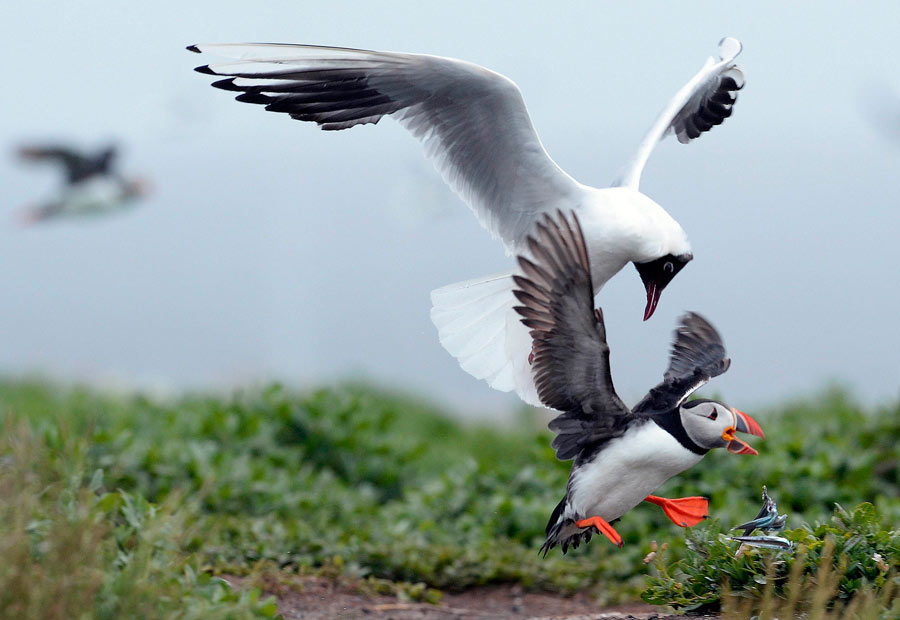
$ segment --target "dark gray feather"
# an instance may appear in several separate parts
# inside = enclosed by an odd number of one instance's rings
[[[623,433],[632,414],[615,392],[609,368],[609,354],[602,314],[593,308],[593,288],[585,243],[577,217],[573,213],[570,220],[559,211],[555,219],[548,215],[538,222],[535,233],[526,239],[532,259],[521,256],[517,258],[523,274],[514,276],[517,287],[514,293],[522,305],[516,307],[533,340],[533,376],[539,397],[546,406],[565,412],[550,422],[549,428],[557,434],[552,445],[561,461],[573,458],[585,447]]]
[[[636,414],[650,415],[665,413],[677,407],[697,389],[708,382],[711,378],[726,372],[730,365],[720,334],[708,321],[698,314],[690,312],[683,316],[675,333],[669,365],[662,382],[653,388],[633,409]]]

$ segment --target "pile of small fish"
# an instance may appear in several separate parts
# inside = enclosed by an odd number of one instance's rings
[[[735,536],[731,539],[743,543],[736,554],[741,556],[746,546],[750,546],[785,551],[790,551],[793,543],[785,538],[771,535],[753,536],[749,535],[756,529],[766,532],[781,531],[785,527],[787,515],[778,515],[776,502],[768,495],[766,486],[764,486],[762,495],[763,505],[756,517],[752,520],[732,528],[736,530],[744,530],[744,534],[740,536]]]

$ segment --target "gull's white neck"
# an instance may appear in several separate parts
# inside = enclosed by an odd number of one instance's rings
[[[626,187],[599,189],[585,187],[584,199],[577,211],[585,237],[588,241],[588,249],[595,292],[629,262],[646,262],[668,254],[679,255],[690,252],[690,245],[683,229],[661,206],[640,192]]]

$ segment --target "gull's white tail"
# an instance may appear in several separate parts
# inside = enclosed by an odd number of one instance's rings
[[[531,350],[531,339],[527,328],[521,324],[513,308],[518,303],[512,293],[514,285],[510,272],[448,285],[431,292],[432,305],[431,318],[437,328],[442,346],[457,359],[463,369],[476,378],[485,380],[491,387],[501,391],[515,391],[526,403],[541,407],[534,385],[528,360]]]

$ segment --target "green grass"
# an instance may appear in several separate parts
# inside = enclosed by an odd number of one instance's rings
[[[688,550],[684,557],[671,562],[662,549],[655,559],[655,575],[650,577],[643,598],[652,604],[666,604],[688,611],[707,612],[735,605],[735,599],[744,600],[740,606],[753,608],[774,607],[780,602],[789,603],[791,611],[808,611],[817,597],[841,608],[860,596],[877,599],[895,606],[893,617],[900,613],[900,599],[893,598],[900,583],[895,577],[900,566],[900,532],[882,518],[871,504],[862,503],[850,512],[837,505],[829,522],[812,527],[807,524],[781,533],[795,545],[792,553],[776,552],[754,548],[739,549],[739,544],[729,539],[730,532],[717,521],[709,527],[693,530],[688,537]]]
[[[433,589],[456,590],[491,583],[518,583],[527,588],[568,592],[590,590],[603,602],[638,597],[650,568],[641,561],[654,540],[669,541],[668,560],[674,563],[688,556],[683,533],[652,506],[639,506],[616,525],[626,543],[621,551],[599,539],[566,557],[555,551],[545,560],[537,555],[548,515],[563,493],[569,464],[555,461],[546,432],[526,414],[513,428],[463,426],[417,400],[356,386],[298,394],[276,387],[237,393],[230,398],[187,396],[169,401],[135,395],[117,396],[81,389],[62,389],[40,382],[0,382],[0,414],[6,429],[0,447],[0,541],[0,617],[93,618],[139,617],[270,618],[275,608],[252,590],[235,594],[214,574],[256,574],[276,568],[289,573],[332,572],[369,579],[373,585],[433,601]],[[661,495],[710,495],[712,515],[728,526],[754,516],[762,484],[768,484],[782,512],[790,512],[789,527],[829,522],[836,501],[849,507],[868,500],[889,523],[900,519],[900,408],[864,412],[838,392],[757,415],[768,436],[755,459],[718,452],[662,489]]]
[[[88,437],[63,426],[34,428],[15,415],[4,420],[0,453],[0,618],[39,618],[49,620],[143,618],[230,619],[273,618],[278,613],[273,600],[261,601],[258,589],[235,593],[222,580],[212,576],[196,555],[186,552],[186,541],[195,527],[189,521],[190,510],[178,511],[179,498],[174,494],[157,507],[139,495],[122,491],[104,491],[102,469],[92,470]]]

